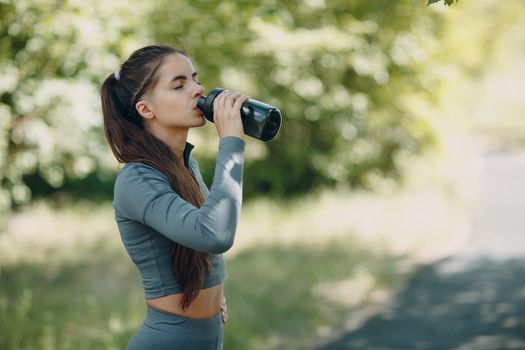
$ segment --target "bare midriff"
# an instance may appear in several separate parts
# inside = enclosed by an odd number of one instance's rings
[[[150,299],[146,299],[147,304],[152,307],[164,311],[191,318],[208,318],[218,314],[221,310],[221,303],[223,292],[223,288],[224,284],[220,284],[209,288],[200,290],[199,294],[191,303],[188,309],[184,311],[181,305],[183,294],[174,294],[158,298]]]

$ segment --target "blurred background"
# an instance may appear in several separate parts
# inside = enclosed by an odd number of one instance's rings
[[[453,349],[525,349],[525,276],[522,250],[514,249],[511,257],[504,254],[511,247],[525,247],[519,213],[510,217],[491,217],[492,232],[484,233],[487,223],[478,221],[506,203],[513,203],[505,213],[522,209],[525,141],[525,3],[521,0],[482,0],[427,4],[425,0],[295,0],[291,1],[135,0],[0,0],[0,349],[123,349],[146,313],[139,276],[122,247],[111,207],[113,183],[119,168],[104,140],[98,90],[102,82],[138,47],[157,42],[186,47],[208,92],[217,86],[240,91],[281,109],[284,122],[277,138],[267,144],[247,137],[244,206],[235,245],[226,255],[229,273],[226,288],[230,318],[225,330],[225,349]],[[438,285],[421,293],[460,293],[456,302],[473,307],[454,322],[478,326],[474,331],[450,330],[449,314],[458,308],[439,300],[441,308],[432,314],[432,301],[421,309],[419,323],[435,316],[434,334],[443,334],[440,340],[412,339],[401,331],[405,344],[391,338],[382,343],[371,324],[380,314],[385,325],[399,325],[395,305],[413,305],[416,278]],[[499,301],[498,290],[480,295],[486,286],[471,288],[471,274],[456,274],[468,270],[467,257],[482,257],[494,276],[514,265],[504,287],[516,293]],[[208,185],[212,178],[218,138],[212,124],[189,133]],[[457,284],[445,284],[431,268],[452,260]],[[466,253],[481,233],[493,238],[474,254]],[[456,342],[437,345],[455,331],[459,332]],[[497,227],[507,227],[513,238],[507,238]],[[492,172],[508,166],[501,178]],[[478,269],[475,276],[493,276]],[[358,343],[343,342],[347,334]]]

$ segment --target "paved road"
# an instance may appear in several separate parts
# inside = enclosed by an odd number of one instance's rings
[[[368,320],[361,328],[346,334],[317,350],[365,349],[370,350],[406,350],[415,349],[446,350],[450,349],[467,350],[525,349],[525,156],[499,151],[484,153],[482,159],[483,165],[479,186],[479,200],[474,222],[473,238],[464,251],[420,270],[390,308]]]

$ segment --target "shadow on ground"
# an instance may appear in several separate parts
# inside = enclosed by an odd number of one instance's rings
[[[367,275],[373,282],[373,288],[388,290],[397,289],[408,280],[411,271],[406,269],[405,257],[392,256],[385,252],[375,251],[352,239],[348,238],[343,240],[337,240],[321,246],[299,246],[261,245],[245,251],[229,260],[228,265],[228,281],[226,285],[226,296],[228,300],[230,317],[225,332],[225,349],[309,349],[317,338],[319,329],[339,327],[350,307],[325,299],[316,294],[316,288],[326,283],[330,284],[354,279],[356,275]]]
[[[368,320],[361,328],[344,334],[317,350],[365,349],[369,350],[418,349],[438,350],[449,349],[465,350],[470,349],[482,350],[495,349],[525,349],[525,259],[497,260],[479,257],[475,259],[447,258],[435,264],[422,268],[399,296],[396,302],[388,309]]]

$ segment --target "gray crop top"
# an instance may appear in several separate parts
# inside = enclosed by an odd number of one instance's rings
[[[228,250],[233,244],[242,201],[242,187],[244,140],[231,136],[220,139],[213,182],[209,191],[204,183],[197,162],[189,155],[193,146],[187,142],[184,152],[185,163],[199,184],[205,198],[203,206],[199,209],[183,199],[171,189],[168,178],[158,170],[142,163],[126,163],[117,177],[115,184],[113,204],[117,225],[124,245],[130,257],[140,272],[144,288],[146,298],[155,298],[183,292],[176,280],[171,265],[173,241],[198,251],[210,253],[212,268],[205,277],[202,289],[224,282],[226,275],[226,267],[222,253]]]

